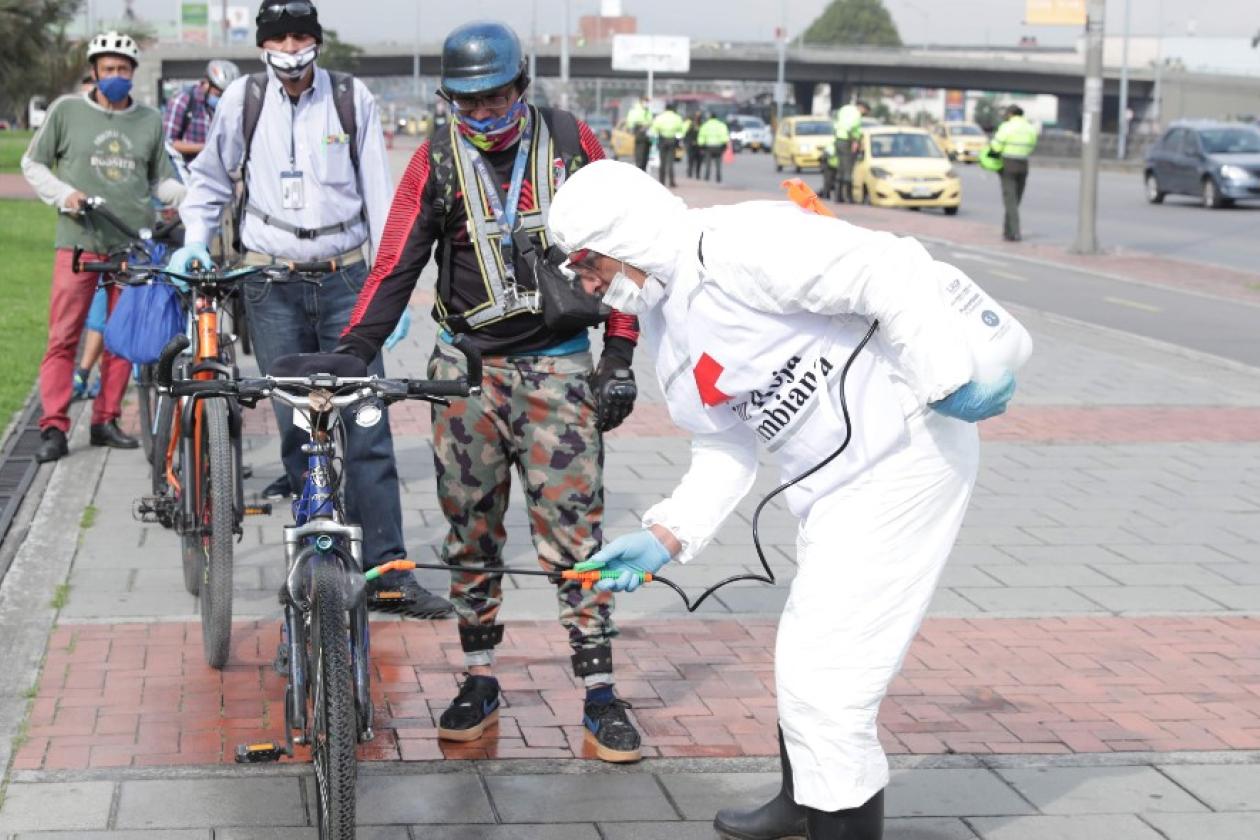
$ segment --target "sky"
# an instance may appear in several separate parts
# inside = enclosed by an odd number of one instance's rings
[[[336,29],[343,39],[359,43],[414,40],[419,7],[424,43],[438,43],[449,29],[462,22],[480,18],[504,19],[524,37],[530,32],[531,9],[537,7],[539,33],[560,32],[565,0],[317,0],[322,25]],[[625,14],[637,16],[641,33],[688,35],[694,39],[748,41],[771,40],[782,7],[786,7],[789,34],[801,31],[828,5],[824,0],[621,0]],[[884,0],[907,44],[1011,44],[1030,34],[1042,45],[1072,45],[1080,33],[1074,28],[1023,26],[1024,0]],[[1122,31],[1126,1],[1130,5],[1131,31],[1134,35],[1155,35],[1162,15],[1164,35],[1249,36],[1260,30],[1260,4],[1252,0],[1107,0],[1106,27],[1110,35]],[[130,0],[135,13],[143,18],[174,20],[181,0]],[[128,0],[85,0],[92,4],[97,21],[120,18]],[[580,15],[597,14],[601,0],[569,0],[573,30]],[[256,12],[259,0],[228,0],[228,4],[248,6]]]

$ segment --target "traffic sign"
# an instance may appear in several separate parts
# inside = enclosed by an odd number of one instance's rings
[[[686,36],[674,36],[615,34],[613,38],[612,68],[619,71],[642,72],[662,72],[685,73],[690,70],[690,39]]]

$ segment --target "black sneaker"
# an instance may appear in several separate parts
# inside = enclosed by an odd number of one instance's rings
[[[281,476],[269,484],[262,492],[263,498],[270,500],[277,500],[288,499],[292,494],[292,488],[287,474],[282,474]]]
[[[498,723],[500,702],[498,681],[495,677],[467,675],[457,696],[439,718],[438,739],[464,742],[476,740],[484,734],[485,730]]]
[[[122,449],[138,449],[140,444],[137,439],[126,434],[120,429],[116,420],[112,420],[102,424],[94,424],[90,426],[90,445]]]
[[[583,721],[586,731],[584,736],[587,743],[594,747],[598,758],[611,763],[627,763],[640,761],[641,755],[641,738],[637,730],[626,714],[626,709],[631,708],[631,703],[614,697],[609,703],[601,704],[588,701],[585,705]]]
[[[68,445],[66,435],[61,429],[50,427],[41,431],[41,442],[34,455],[35,459],[39,464],[58,460],[68,454]]]
[[[408,572],[390,573],[368,582],[366,589],[368,609],[372,611],[395,614],[421,619],[439,619],[454,616],[454,607],[448,600],[428,591]]]

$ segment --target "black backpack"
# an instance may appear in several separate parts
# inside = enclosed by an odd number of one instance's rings
[[[241,187],[234,214],[234,239],[233,246],[238,253],[242,251],[240,240],[241,222],[247,202],[246,172],[251,152],[252,142],[265,101],[264,97],[267,81],[267,73],[254,73],[247,77],[242,123],[244,144],[244,152],[239,171]],[[334,104],[343,132],[349,136],[350,154],[357,183],[360,175],[360,164],[357,134],[357,118],[354,95],[354,78],[351,74],[327,70],[333,88]]]

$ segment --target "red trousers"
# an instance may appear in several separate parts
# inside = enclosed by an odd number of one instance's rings
[[[49,332],[47,349],[40,368],[40,392],[43,414],[40,424],[41,429],[53,427],[68,433],[70,424],[68,410],[71,399],[77,350],[98,281],[97,273],[75,272],[72,267],[72,250],[58,249],[55,256],[49,315]],[[106,351],[100,362],[101,389],[93,404],[92,424],[101,424],[118,418],[131,369],[130,363]],[[112,312],[121,290],[118,286],[108,286],[108,308]],[[83,253],[82,260],[106,260],[106,255]]]

